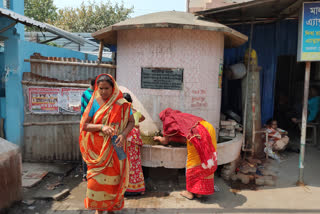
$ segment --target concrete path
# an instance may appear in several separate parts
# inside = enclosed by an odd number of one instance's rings
[[[234,213],[239,214],[252,213],[270,213],[274,214],[295,213],[320,213],[320,151],[312,147],[307,147],[305,170],[305,180],[306,186],[302,187],[295,186],[298,176],[298,163],[299,155],[296,153],[286,153],[286,161],[280,164],[272,161],[272,166],[279,172],[276,186],[272,187],[262,187],[257,190],[238,190],[232,189],[220,178],[216,178],[215,182],[221,190],[206,199],[191,201],[181,197],[179,191],[167,192],[154,192],[146,194],[144,197],[130,198],[126,199],[125,208],[117,214],[131,213],[177,213]],[[84,209],[83,200],[85,195],[86,183],[81,182],[81,177],[75,177],[71,179],[79,183],[71,188],[70,195],[62,201],[37,201],[32,205],[16,206],[11,209],[9,214],[18,214],[22,213],[27,214],[84,214],[95,213]]]

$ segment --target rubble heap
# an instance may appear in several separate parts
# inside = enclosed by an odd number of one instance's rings
[[[269,162],[262,163],[262,161],[258,159],[248,158],[243,161],[240,157],[239,159],[231,163],[224,166],[221,173],[222,176],[225,180],[239,181],[244,184],[253,183],[260,186],[266,185],[267,186],[275,186],[275,181],[277,177],[277,173],[274,168],[270,166]]]

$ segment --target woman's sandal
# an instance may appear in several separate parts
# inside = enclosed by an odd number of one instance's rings
[[[193,193],[191,193],[187,191],[184,191],[180,193],[181,196],[189,200],[193,200],[194,198],[194,197]]]
[[[196,194],[195,193],[195,197],[199,199],[202,198],[202,195]]]

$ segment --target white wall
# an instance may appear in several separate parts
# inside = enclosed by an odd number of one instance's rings
[[[151,135],[162,126],[158,115],[164,109],[169,107],[202,117],[214,125],[214,127],[218,127],[219,123],[221,99],[221,89],[218,88],[219,70],[220,63],[223,62],[224,40],[223,33],[197,30],[167,29],[136,29],[134,30],[128,30],[118,31],[117,64],[117,81],[119,85],[123,86],[128,89],[121,88],[124,91],[129,91],[134,99],[133,105],[144,114],[147,118],[146,122],[141,123],[141,131],[147,135]],[[141,89],[141,67],[157,67],[184,68],[184,83],[183,90],[168,90],[146,89]]]

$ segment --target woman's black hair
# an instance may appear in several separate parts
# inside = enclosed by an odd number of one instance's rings
[[[95,86],[95,82],[97,77],[96,75],[93,79],[92,78],[90,83],[91,85],[92,86],[94,87]]]
[[[98,84],[101,82],[105,81],[109,83],[112,87],[113,88],[114,88],[114,84],[112,79],[107,75],[102,75],[98,78],[97,83]]]
[[[132,103],[132,99],[129,93],[123,93],[123,98],[125,98],[128,102]]]
[[[267,120],[266,124],[268,125],[272,125],[272,122],[277,120],[273,119],[275,118],[271,118]]]

